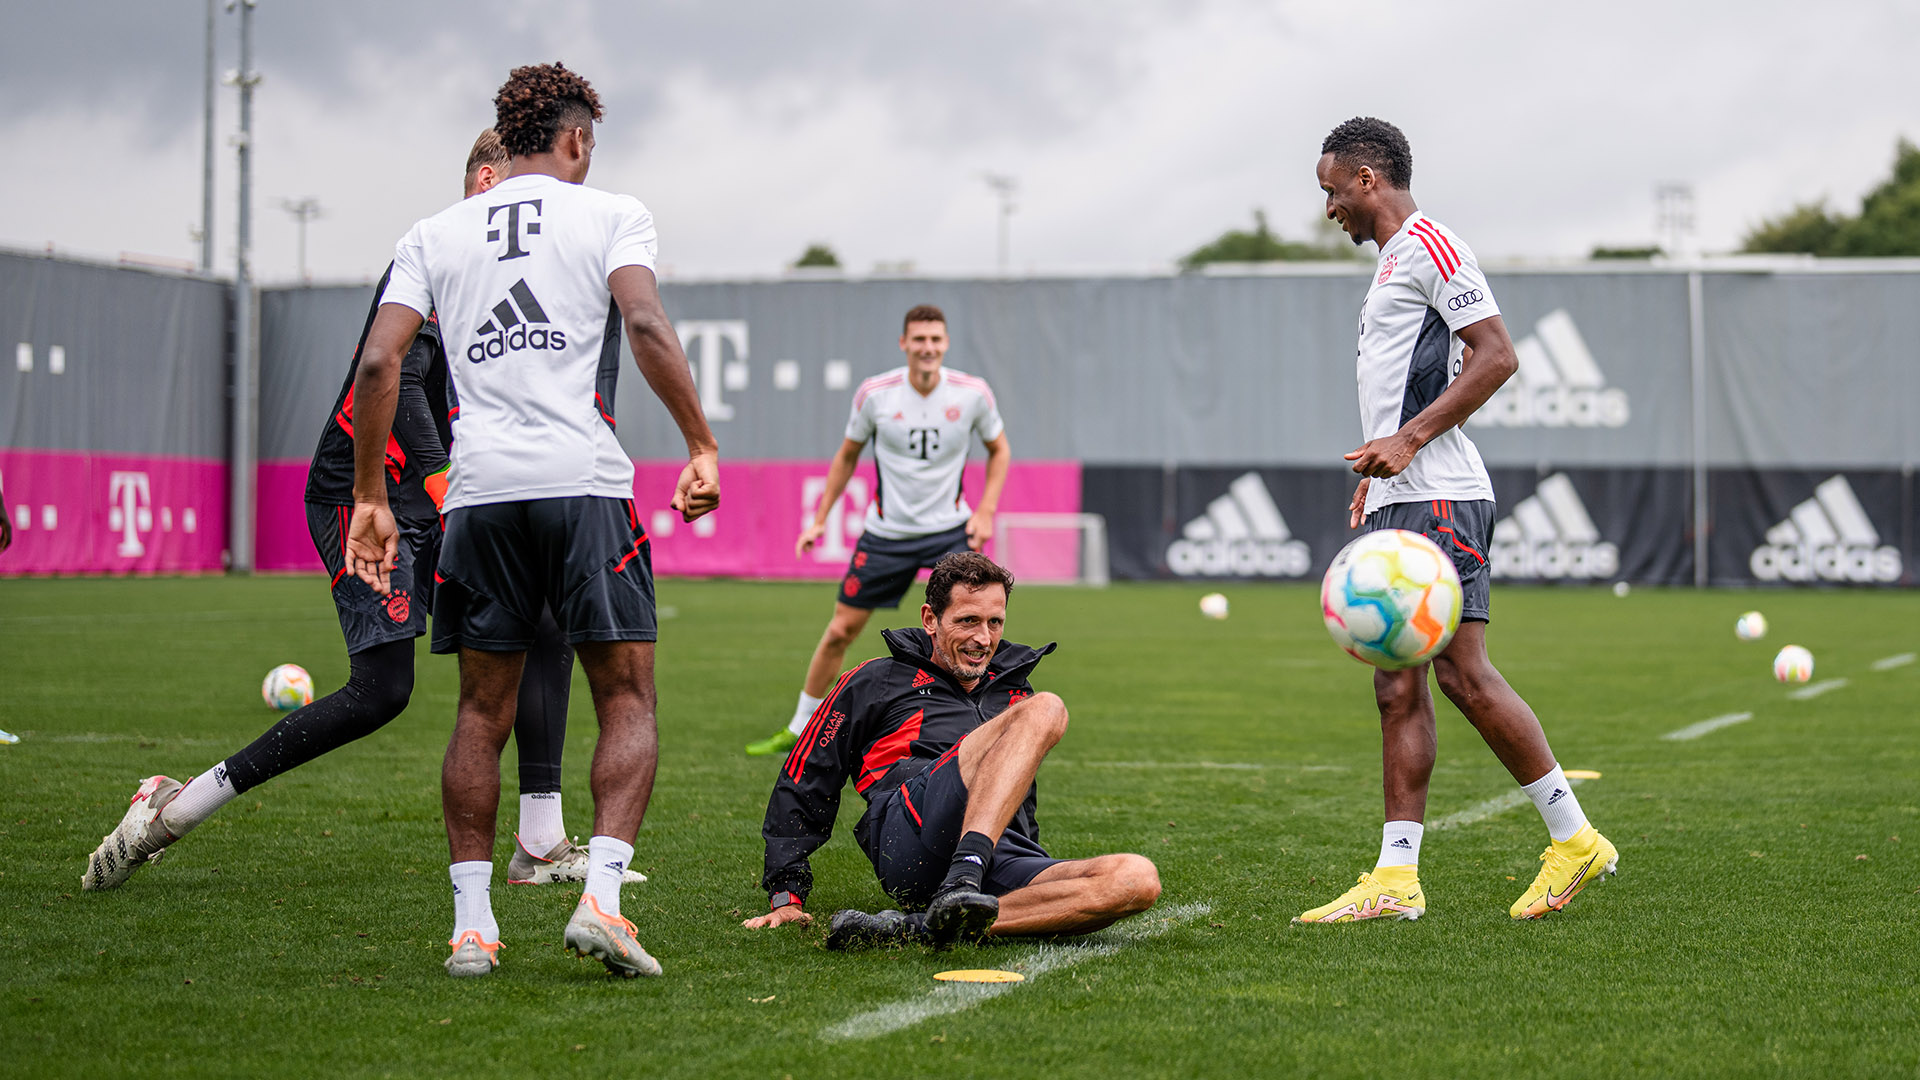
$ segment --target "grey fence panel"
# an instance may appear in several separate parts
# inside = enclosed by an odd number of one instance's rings
[[[264,291],[260,293],[259,461],[310,459],[347,372],[373,296],[372,286]]]
[[[0,446],[28,449],[225,458],[227,428],[226,385],[230,298],[226,284],[176,275],[0,253]]]
[[[1884,467],[1920,463],[1920,425],[1913,420],[1914,403],[1920,402],[1920,274],[1838,273],[1711,274],[1703,282],[1708,368],[1708,459],[1713,466],[1792,467]]]

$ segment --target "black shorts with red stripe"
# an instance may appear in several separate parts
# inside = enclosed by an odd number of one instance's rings
[[[464,648],[496,652],[524,651],[532,645],[543,606],[550,606],[568,642],[657,640],[650,543],[631,499],[576,496],[459,507],[447,512],[436,584],[432,652],[449,653]]]
[[[868,834],[868,854],[884,891],[907,910],[923,908],[930,902],[947,873],[961,835],[968,797],[957,756],[963,741],[876,801]],[[997,841],[982,887],[990,895],[1001,896],[1030,884],[1039,873],[1058,862],[1021,830],[1019,814]]]
[[[349,655],[392,641],[419,637],[426,632],[427,618],[433,602],[433,580],[440,547],[441,531],[437,523],[401,524],[396,565],[391,577],[391,593],[384,598],[346,569],[345,542],[352,508],[308,502],[306,506],[310,535],[330,578],[331,590]]]
[[[1490,566],[1488,562],[1497,504],[1490,500],[1425,500],[1383,505],[1367,517],[1364,523],[1365,530],[1398,529],[1421,533],[1441,547],[1451,558],[1461,578],[1463,599],[1461,620],[1490,622]]]
[[[883,538],[869,532],[862,535],[838,589],[838,602],[852,607],[868,609],[897,608],[913,584],[920,569],[931,569],[944,555],[970,550],[965,525],[923,537],[898,540]]]

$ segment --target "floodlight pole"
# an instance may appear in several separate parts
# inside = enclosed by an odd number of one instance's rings
[[[323,215],[323,209],[315,197],[309,196],[298,200],[282,199],[282,208],[295,218],[298,227],[297,238],[297,263],[300,280],[310,285],[311,279],[308,273],[306,256],[307,244],[307,226],[313,220]]]
[[[214,247],[213,237],[215,152],[214,147],[216,42],[215,36],[216,0],[207,0],[205,28],[205,62],[203,96],[203,165],[199,268],[202,274],[211,274],[213,269]]]
[[[1010,260],[1010,220],[1017,207],[1013,199],[1018,189],[1018,180],[1010,175],[982,173],[982,179],[996,194],[999,200],[999,210],[997,236],[997,266],[1001,275],[1008,272]]]
[[[254,567],[254,538],[257,407],[257,357],[255,347],[254,293],[250,270],[252,96],[261,76],[252,67],[252,16],[256,0],[229,0],[228,10],[238,9],[240,17],[240,65],[228,80],[240,93],[240,130],[234,140],[238,166],[237,251],[234,299],[235,307],[231,423],[229,535],[230,570],[249,573]]]

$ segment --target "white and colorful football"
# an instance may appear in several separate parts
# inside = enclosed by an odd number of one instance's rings
[[[1223,594],[1215,592],[1207,594],[1200,599],[1199,606],[1201,613],[1208,618],[1219,620],[1227,618],[1230,611],[1229,599]]]
[[[1750,611],[1743,614],[1737,619],[1735,629],[1736,636],[1742,641],[1752,641],[1761,639],[1766,635],[1768,627],[1765,617],[1759,611]]]
[[[1781,682],[1804,683],[1810,680],[1814,667],[1814,660],[1809,650],[1797,645],[1789,645],[1782,648],[1776,656],[1773,667],[1775,678]]]
[[[1378,530],[1355,539],[1338,553],[1324,577],[1321,598],[1325,623],[1335,642],[1353,657],[1383,670],[1402,670],[1427,662],[1447,647],[1459,624],[1463,593],[1458,573],[1448,556],[1426,536],[1403,530]]]
[[[314,688],[311,676],[304,668],[294,664],[281,664],[270,671],[263,682],[261,692],[267,705],[281,711],[291,711],[311,703],[314,697]]]

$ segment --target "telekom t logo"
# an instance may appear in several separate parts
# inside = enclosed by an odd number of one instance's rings
[[[533,199],[488,207],[487,223],[489,227],[486,237],[489,242],[500,241],[502,229],[495,226],[495,218],[503,209],[506,213],[507,250],[497,261],[504,261],[529,255],[530,251],[520,246],[521,237],[541,234],[541,225],[537,219],[542,210],[542,200]],[[523,228],[522,221],[522,207],[530,207],[531,211]]]
[[[695,374],[703,411],[709,421],[732,420],[735,410],[723,400],[723,380],[730,389],[745,390],[749,344],[748,326],[744,320],[686,320],[677,323],[676,330]],[[723,348],[730,344],[734,354],[734,363],[724,364]]]
[[[148,472],[114,471],[109,476],[110,489],[109,528],[122,534],[115,553],[121,557],[134,558],[144,555],[145,549],[138,533],[152,530],[153,525],[150,501],[150,485]]]
[[[848,540],[856,541],[864,531],[864,514],[868,501],[868,487],[863,477],[850,477],[842,497],[828,512],[825,531],[813,549],[812,555],[816,562],[843,563],[852,556],[853,549]],[[827,480],[824,475],[804,478],[802,492],[801,525],[803,529],[812,523],[819,502],[824,494]]]

